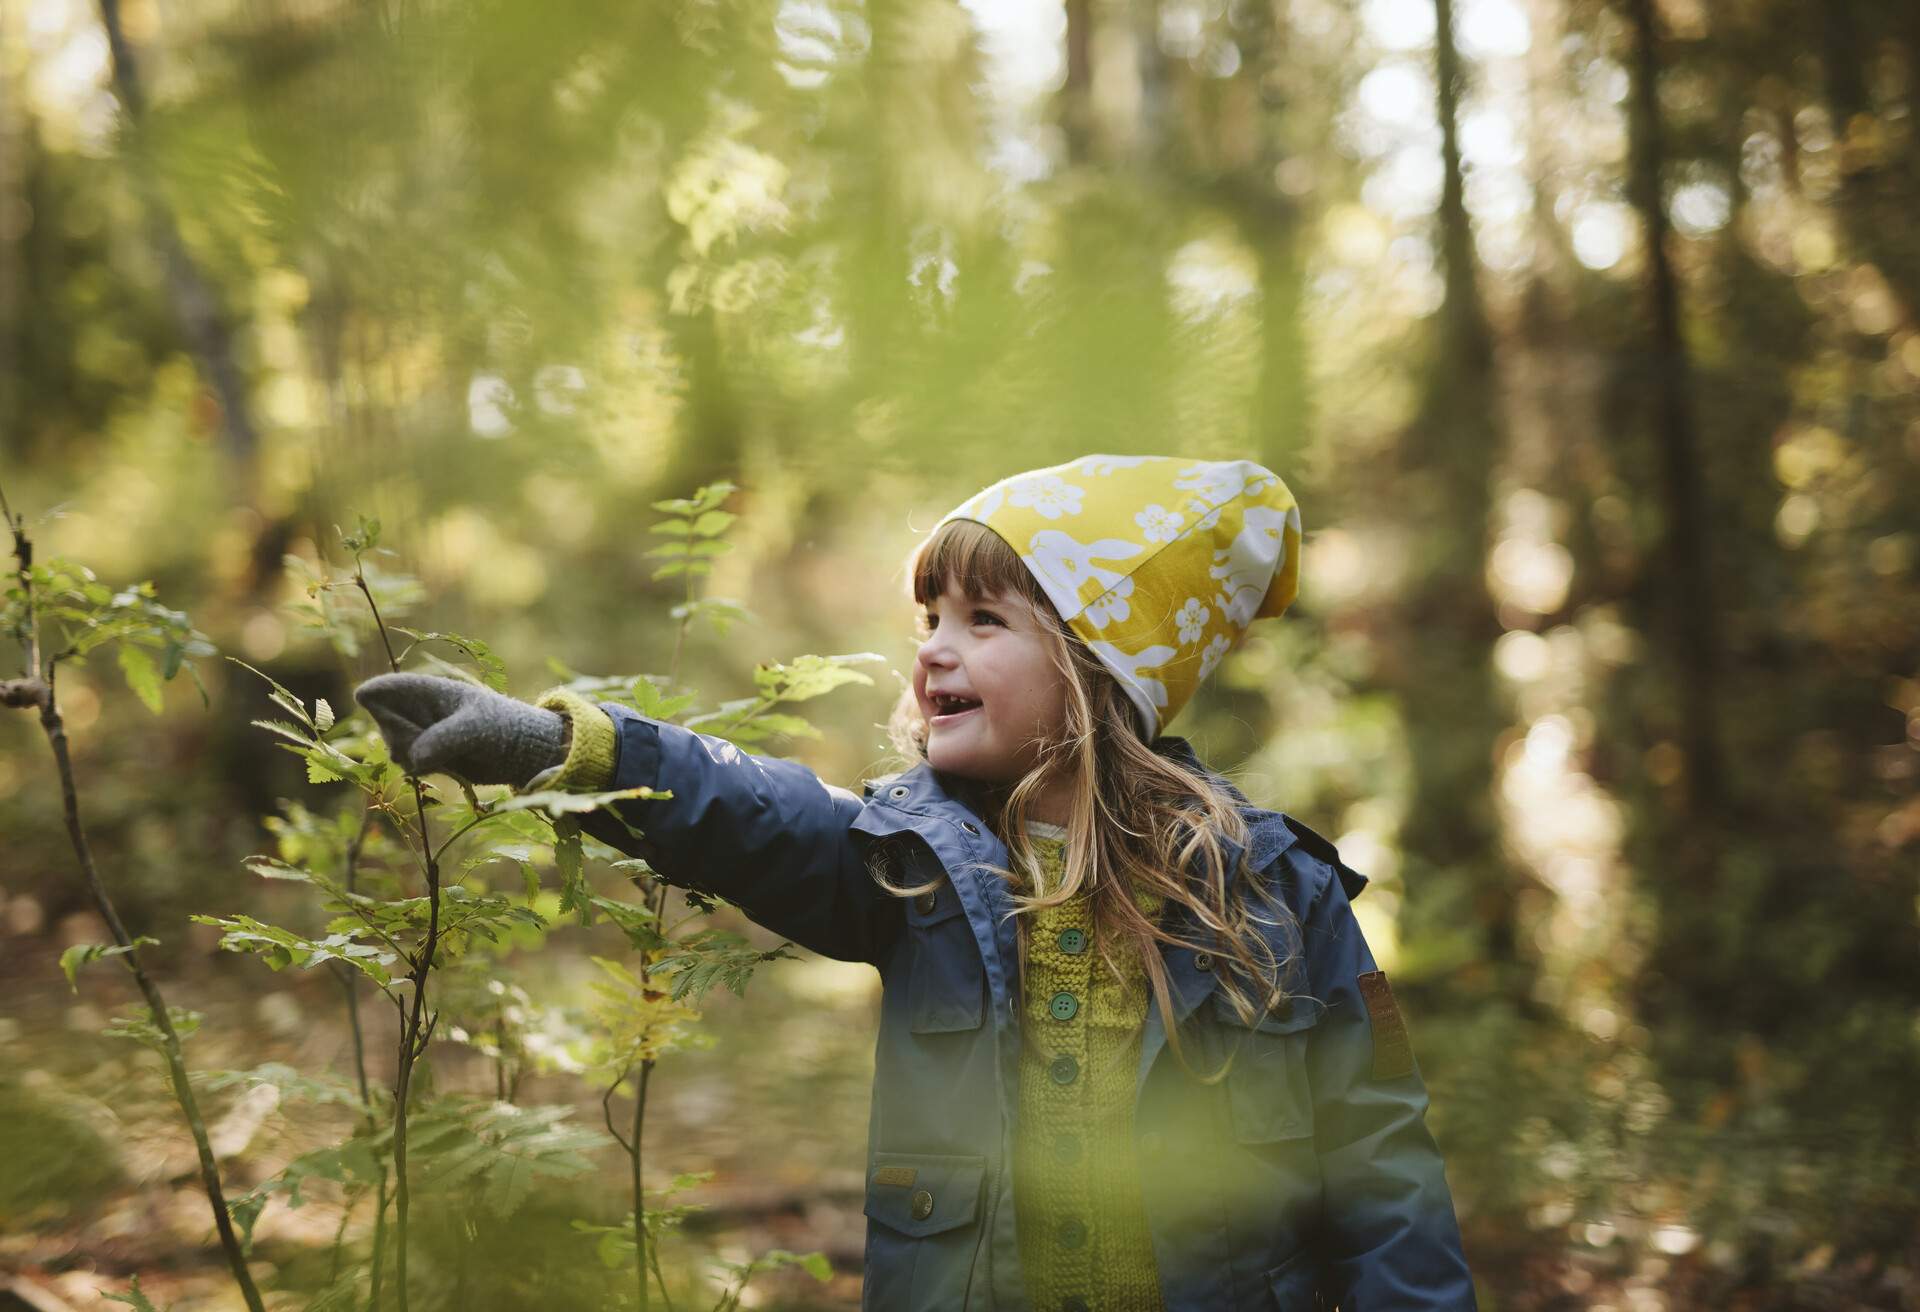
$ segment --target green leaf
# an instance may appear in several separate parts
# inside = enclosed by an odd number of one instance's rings
[[[335,715],[328,701],[323,698],[316,701],[315,708],[315,726],[319,732],[324,733],[333,727],[335,720]]]
[[[647,557],[683,557],[688,555],[690,551],[689,543],[684,542],[670,542],[650,549],[641,554]]]
[[[250,1257],[254,1227],[268,1200],[268,1195],[259,1189],[228,1202],[228,1212],[240,1235],[242,1254]]]
[[[655,917],[646,907],[620,900],[596,896],[591,897],[592,904],[620,929],[635,950],[641,952],[657,951],[667,945],[667,940],[659,933]]]
[[[682,515],[697,515],[720,505],[729,495],[738,490],[736,485],[725,479],[699,488],[692,499],[673,499],[651,502],[652,508],[668,513]]]
[[[658,523],[652,526],[649,531],[658,534],[686,537],[692,532],[692,522],[686,519],[670,519]]]
[[[732,623],[739,621],[751,621],[756,619],[752,612],[738,602],[725,597],[702,597],[692,601],[679,603],[671,608],[670,614],[673,619],[678,620],[691,616],[705,615],[714,626],[716,632],[721,636],[726,636]]]
[[[158,940],[147,936],[139,936],[129,945],[78,944],[68,947],[59,957],[59,965],[66,977],[72,990],[77,993],[77,970],[95,961],[127,954],[142,946],[158,945]]]
[[[642,676],[633,680],[629,688],[627,700],[642,714],[659,720],[670,720],[695,701],[695,694],[690,693],[673,696],[666,695],[664,681],[657,682],[650,676]]]
[[[619,1269],[633,1261],[637,1250],[632,1235],[610,1230],[601,1234],[596,1244],[596,1254],[603,1266],[610,1270]]]
[[[319,1105],[339,1105],[358,1111],[364,1107],[356,1091],[344,1082],[322,1076],[307,1076],[282,1063],[270,1062],[249,1070],[195,1071],[190,1076],[193,1083],[215,1093],[234,1088],[246,1090],[264,1086],[272,1086],[285,1098],[294,1098]]]
[[[738,518],[735,514],[720,510],[711,510],[699,515],[692,525],[692,533],[696,536],[710,538],[724,531]]]
[[[270,699],[287,709],[311,728],[312,722],[305,710],[304,704],[287,689],[262,671],[240,659],[229,655],[225,658],[245,668],[269,684],[271,690]]]
[[[365,973],[384,989],[393,982],[387,966],[398,959],[389,948],[354,941],[353,930],[335,932],[320,940],[310,939],[286,929],[243,915],[226,918],[194,914],[189,919],[225,930],[219,945],[224,950],[256,954],[275,972],[292,966],[309,969],[334,960]],[[377,908],[391,908],[399,904],[372,904]]]
[[[301,732],[298,727],[282,720],[251,720],[251,725],[265,729],[297,744],[304,750],[313,744],[310,736]]]
[[[598,1151],[612,1141],[604,1133],[565,1123],[573,1109],[553,1106],[528,1108],[488,1100],[447,1100],[420,1108],[410,1135],[410,1161],[419,1161],[421,1189],[429,1191],[457,1191],[464,1202],[475,1202],[501,1217],[518,1210],[537,1180],[578,1178],[590,1172],[593,1164],[586,1154]]]
[[[872,679],[862,672],[848,668],[852,663],[884,662],[885,658],[877,653],[866,652],[842,655],[803,655],[785,664],[762,664],[756,667],[754,679],[763,696],[778,701],[800,701],[814,698],[846,684],[872,684]]]
[[[151,712],[159,714],[163,706],[161,676],[147,650],[122,641],[118,651],[119,666],[129,685]]]
[[[688,566],[684,561],[675,561],[662,566],[652,572],[651,579],[657,580],[678,575],[687,572]]]
[[[764,952],[748,946],[745,939],[730,931],[708,928],[677,941],[674,953],[660,960],[654,969],[673,975],[672,998],[678,1002],[690,994],[697,1001],[716,984],[722,984],[738,996],[744,996],[744,989],[760,965],[776,960],[793,959],[790,941]]]
[[[561,887],[560,908],[562,912],[574,911],[583,927],[592,924],[593,899],[584,878],[580,823],[574,816],[558,816],[554,821],[555,838],[554,853]]]
[[[561,790],[545,790],[518,795],[493,804],[487,814],[501,814],[515,811],[540,810],[556,815],[594,811],[607,806],[612,802],[630,799],[666,800],[672,797],[671,791],[656,791],[646,786],[628,789],[600,792],[569,792]]]
[[[376,1141],[356,1136],[338,1144],[314,1150],[295,1158],[277,1175],[262,1183],[254,1192],[263,1195],[270,1192],[286,1193],[288,1207],[296,1209],[304,1204],[302,1192],[308,1181],[322,1179],[341,1184],[356,1182],[370,1185],[380,1177],[382,1164]]]
[[[101,1297],[108,1301],[118,1302],[131,1306],[139,1312],[158,1312],[154,1305],[141,1290],[138,1275],[131,1276],[129,1291],[125,1294],[102,1293]]]
[[[504,693],[508,682],[506,665],[493,652],[490,646],[478,639],[456,633],[436,631],[424,633],[397,625],[389,626],[393,631],[405,634],[414,640],[414,647],[429,642],[446,643],[467,654],[479,668],[480,679],[489,689]]]
[[[105,1036],[130,1039],[157,1050],[165,1050],[165,1036],[154,1022],[151,1010],[143,1007],[133,1015],[112,1018],[102,1031]],[[168,1007],[168,1017],[176,1037],[183,1042],[196,1033],[203,1019],[202,1013],[178,1007]]]

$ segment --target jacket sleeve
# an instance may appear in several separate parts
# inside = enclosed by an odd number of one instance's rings
[[[714,894],[739,906],[750,919],[806,948],[832,958],[876,963],[905,922],[902,902],[873,883],[850,827],[862,810],[860,798],[846,789],[831,787],[799,762],[746,753],[728,741],[646,716],[614,703],[599,703],[615,730],[614,765],[609,790],[644,786],[674,794],[667,800],[636,799],[612,804],[620,818],[601,812],[582,814],[582,829],[618,850],[642,859],[673,884]]]
[[[1471,1312],[1477,1305],[1440,1152],[1424,1121],[1429,1100],[1396,1006],[1355,919],[1346,886],[1333,867],[1298,848],[1288,854],[1305,888],[1313,891],[1302,924],[1310,990],[1327,1004],[1308,1048],[1307,1064],[1314,1102],[1316,1150],[1324,1179],[1327,1295],[1344,1312]]]

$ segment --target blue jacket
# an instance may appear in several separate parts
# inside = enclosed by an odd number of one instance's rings
[[[800,763],[743,752],[731,743],[604,703],[618,730],[616,786],[672,790],[672,800],[620,803],[639,840],[607,814],[585,817],[588,833],[647,862],[673,882],[721,895],[769,930],[831,958],[874,964],[884,984],[868,1147],[863,1308],[900,1312],[1028,1308],[1017,1247],[1010,1164],[1020,1079],[1016,949],[1008,889],[976,863],[1007,864],[1008,850],[927,764],[866,785],[864,798],[828,784]],[[1288,816],[1258,808],[1199,763],[1183,738],[1161,737],[1155,749],[1207,774],[1239,804],[1251,831],[1249,867],[1277,888],[1299,924],[1271,928],[1280,961],[1304,942],[1304,985],[1289,1007],[1248,1026],[1225,1003],[1203,953],[1164,951],[1182,1047],[1197,1070],[1215,1070],[1229,1049],[1238,1053],[1223,1082],[1204,1084],[1174,1059],[1158,1009],[1149,1005],[1138,1070],[1135,1127],[1145,1202],[1163,1294],[1170,1312],[1334,1308],[1355,1312],[1474,1309],[1475,1299],[1441,1158],[1423,1119],[1428,1096],[1349,902],[1367,880],[1340,863],[1333,845]],[[875,869],[902,885],[944,880],[931,896],[903,900],[876,885]]]

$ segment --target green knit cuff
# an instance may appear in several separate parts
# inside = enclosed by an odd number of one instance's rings
[[[572,728],[568,754],[555,776],[544,781],[541,787],[554,790],[590,792],[610,789],[614,778],[617,745],[615,725],[610,716],[591,701],[563,687],[557,687],[541,695],[534,703],[539,707],[564,714],[569,718]]]

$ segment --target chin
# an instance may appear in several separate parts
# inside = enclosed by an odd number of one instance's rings
[[[936,734],[928,743],[927,758],[934,769],[947,773],[975,778],[979,773],[977,753],[957,744],[942,741]]]

